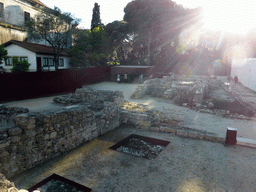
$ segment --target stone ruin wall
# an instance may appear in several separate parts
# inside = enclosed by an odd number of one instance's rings
[[[7,178],[33,167],[38,164],[60,155],[82,144],[87,141],[94,139],[103,134],[120,126],[120,106],[116,103],[120,104],[124,102],[122,94],[116,94],[115,99],[111,99],[117,103],[104,101],[101,110],[96,112],[84,105],[73,105],[59,109],[33,113],[23,109],[0,106],[0,113],[1,117],[8,117],[8,123],[2,123],[0,129],[0,173],[3,173]]]
[[[26,31],[24,31],[17,29],[10,28],[2,26],[0,26],[0,44],[6,43],[7,41],[12,40],[24,41],[26,39],[27,35]]]

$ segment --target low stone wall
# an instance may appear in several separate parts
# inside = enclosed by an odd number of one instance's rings
[[[149,129],[149,128],[163,125],[167,125],[173,127],[173,126],[177,127],[183,125],[183,118],[184,118],[182,114],[175,113],[175,112],[169,109],[164,109],[160,112],[159,110],[149,108],[147,105],[139,104],[135,103],[125,102],[121,109],[121,122],[125,124],[129,124],[135,126],[136,128]]]
[[[98,102],[113,102],[119,106],[122,106],[124,102],[124,97],[121,91],[117,91],[99,90],[101,91],[85,88],[80,88],[82,89],[77,89],[75,93],[70,93],[72,94],[62,96],[58,96],[53,99],[54,102],[59,103],[66,105],[73,105],[78,103],[82,104]]]
[[[15,123],[14,122],[14,118],[13,120],[12,116],[23,113],[28,113],[29,111],[28,109],[20,107],[7,107],[1,104],[0,107],[0,131],[1,129],[2,128],[13,127]]]
[[[120,126],[120,107],[113,102],[106,102],[102,104],[102,109],[98,111],[89,110],[85,105],[78,105],[66,107],[63,109],[54,110],[37,113],[24,113],[12,116],[14,123],[13,127],[4,127],[0,128],[0,173],[2,173],[9,177],[28,169],[51,158],[58,156],[80,145],[85,142],[93,139],[119,126]]]
[[[190,105],[194,105],[195,106],[200,104],[201,105],[203,101],[206,90],[207,91],[208,87],[204,82],[206,78],[195,77],[185,78],[187,77],[173,75],[172,77],[165,76],[161,79],[155,78],[157,79],[150,79],[144,82],[144,84],[138,86],[138,87],[135,91],[131,96],[131,98],[136,99],[144,97],[145,95],[149,95],[155,97],[161,97],[167,99],[173,99],[174,102],[180,105],[184,103],[190,103]]]
[[[9,181],[9,180],[6,179],[4,175],[0,173],[0,191],[3,192],[28,192],[25,190],[19,190],[16,188],[15,187],[14,183]]]

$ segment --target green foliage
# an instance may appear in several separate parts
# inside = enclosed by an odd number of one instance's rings
[[[110,61],[112,62],[108,62],[109,65],[120,65],[120,62]]]
[[[179,34],[187,27],[192,23],[196,21],[192,19],[197,15],[193,15],[193,10],[185,9],[181,6],[176,5],[176,3],[172,1],[168,0],[154,1],[156,0],[134,0],[127,4],[124,10],[125,14],[124,19],[128,24],[130,32],[130,36],[132,36],[133,40],[132,47],[132,51],[128,55],[128,62],[130,63],[139,64],[137,63],[150,65],[159,64],[155,62],[159,56],[164,63],[170,63],[170,58],[167,54],[163,54],[160,56],[162,48],[166,47],[171,47],[173,43],[177,46],[179,41]],[[178,54],[176,51],[168,53],[171,54],[171,58]],[[164,58],[163,56],[167,56]]]
[[[0,64],[2,64],[2,61],[7,59],[8,58],[7,55],[7,49],[6,51],[3,45],[0,45]]]
[[[31,40],[39,41],[44,40],[50,44],[54,50],[54,59],[55,67],[56,71],[58,69],[59,61],[59,57],[64,48],[71,46],[72,36],[72,23],[77,25],[78,21],[78,20],[74,21],[73,17],[72,19],[70,13],[62,13],[60,9],[56,7],[53,9],[43,8],[40,13],[35,16],[35,17],[30,19],[26,24],[28,35],[28,39]]]
[[[102,53],[98,53],[94,52],[90,54],[88,58],[89,59],[89,63],[93,66],[103,66],[107,64],[107,62],[108,58],[106,54]]]
[[[124,21],[115,21],[106,25],[106,31],[108,36],[109,36],[112,49],[114,50],[112,58],[114,58],[113,61],[114,63],[116,59],[117,60],[120,61],[121,64],[126,64],[126,59],[128,54],[131,49],[131,40],[132,40],[129,35],[130,33],[130,31],[128,23]]]
[[[29,71],[29,67],[30,65],[27,60],[19,61],[17,57],[13,57],[12,60],[13,58],[13,68],[11,70],[12,73],[18,73],[27,72]]]
[[[93,29],[93,31],[89,30],[81,30],[77,29],[74,34],[74,43],[75,45],[71,48],[69,52],[71,55],[71,66],[82,67],[99,66],[106,65],[108,60],[108,59],[113,51],[111,47],[110,39],[109,38],[106,33],[105,29],[98,26]]]
[[[69,49],[69,54],[71,55],[70,64],[73,67],[84,67],[89,66],[88,54],[92,49],[90,42],[90,31],[86,30],[76,29],[73,32],[73,38],[74,36],[73,42],[74,40],[74,45],[73,47]]]
[[[92,32],[96,27],[98,27],[102,25],[100,17],[100,5],[99,7],[98,3],[95,3],[94,5],[92,18],[91,23],[91,28]]]

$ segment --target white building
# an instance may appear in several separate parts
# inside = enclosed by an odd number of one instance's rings
[[[55,70],[55,66],[53,60],[54,56],[53,55],[54,51],[52,47],[43,45],[13,40],[7,42],[3,45],[8,52],[9,59],[1,65],[0,66],[2,66],[4,70],[4,72],[11,72],[11,68],[13,67],[12,60],[13,57],[18,57],[19,60],[23,60],[26,59],[30,65],[29,70],[30,72],[41,71],[53,71]],[[59,60],[59,69],[63,69],[68,68],[70,67],[69,62],[69,57],[66,50],[65,50],[61,52]]]
[[[238,78],[239,82],[240,82],[245,86],[255,91],[256,91],[256,58],[248,58],[246,59],[238,60],[234,60],[232,61],[231,72],[231,76],[233,79],[236,75]]]
[[[32,17],[39,13],[40,9],[40,7],[45,6],[43,3],[38,0],[1,0],[0,3],[0,44],[2,44],[8,41],[13,39],[23,41],[27,36],[27,34],[24,29],[24,23]]]

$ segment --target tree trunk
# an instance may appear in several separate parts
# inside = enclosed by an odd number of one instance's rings
[[[149,35],[148,45],[148,49],[147,52],[148,50],[147,61],[148,65],[151,65],[151,49],[152,35],[152,29],[151,27],[148,33]]]

